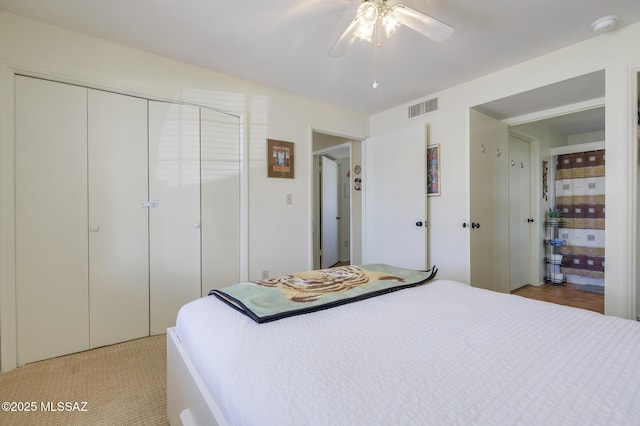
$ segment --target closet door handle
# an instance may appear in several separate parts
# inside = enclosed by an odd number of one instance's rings
[[[91,225],[89,228],[90,231],[94,233],[99,231],[100,229],[101,228],[97,225]]]
[[[534,219],[532,218],[528,218],[527,221],[529,223],[533,223],[534,221]]]
[[[478,223],[473,223],[473,221],[471,225],[472,229],[476,229],[480,227],[480,224]]]

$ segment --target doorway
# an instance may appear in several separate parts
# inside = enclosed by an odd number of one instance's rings
[[[359,213],[361,209],[359,199],[352,190],[351,179],[352,162],[359,158],[359,142],[349,138],[313,131],[313,176],[312,219],[313,269],[327,268],[339,264],[348,264],[359,261],[360,257],[359,250]]]
[[[572,208],[568,226],[559,236],[567,240],[566,260],[573,262],[594,262],[593,255],[603,256],[596,244],[604,233],[602,219],[582,217],[592,210],[589,203],[599,201],[591,189],[575,197],[580,203],[556,200],[555,153],[590,151],[592,147],[603,147],[604,135],[604,106],[586,110],[519,124],[511,124],[472,110],[471,119],[473,149],[470,163],[471,179],[471,281],[473,285],[497,291],[509,292],[529,284],[539,285],[543,283],[545,261],[542,227],[545,220],[545,212],[558,205]],[[571,282],[580,291],[597,293],[603,299],[604,288],[601,280],[576,280],[573,276]],[[586,244],[576,244],[574,235],[585,221],[599,224],[600,230],[585,234],[584,239],[590,238]],[[603,178],[594,176],[582,179],[589,188],[601,188]],[[577,156],[577,161],[584,159],[585,166],[591,156]],[[570,265],[563,265],[563,269],[572,276]],[[593,265],[591,274],[597,274]],[[543,169],[549,168],[548,173],[543,173]],[[582,251],[588,251],[589,255],[583,255]],[[575,251],[582,256],[575,257]]]
[[[555,205],[555,200],[545,192],[554,185],[553,177],[548,177],[547,188],[543,188],[543,161],[551,162],[550,148],[559,146],[604,140],[604,116],[605,72],[602,70],[487,103],[470,109],[470,223],[470,281],[472,285],[510,293],[513,273],[523,263],[510,260],[520,255],[513,247],[510,212],[518,205],[510,203],[508,179],[511,160],[508,155],[510,146],[508,135],[515,132],[535,142],[530,147],[531,204],[529,208],[530,216],[525,219],[529,225],[530,245],[528,260],[530,267],[529,283],[535,285],[543,284],[543,240],[542,225],[545,219],[545,212]]]

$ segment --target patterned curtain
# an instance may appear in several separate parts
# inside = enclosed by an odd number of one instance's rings
[[[591,151],[557,156],[556,171],[556,205],[561,212],[563,224],[559,230],[559,237],[567,241],[567,245],[561,248],[560,252],[564,257],[564,262],[561,270],[567,277],[568,282],[580,281],[580,277],[588,277],[598,279],[589,283],[604,285],[604,268],[605,264],[604,241],[605,219],[605,150]]]

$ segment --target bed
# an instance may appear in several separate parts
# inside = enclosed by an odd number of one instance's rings
[[[587,311],[480,289],[449,280],[433,280],[428,283],[334,307],[260,324],[213,296],[195,300],[180,309],[175,327],[168,330],[167,410],[170,424],[233,425],[444,425],[531,425],[640,424],[640,323]]]

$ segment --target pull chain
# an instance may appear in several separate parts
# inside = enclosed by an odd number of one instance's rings
[[[376,42],[377,43],[373,44],[374,48],[372,74],[373,79],[372,88],[377,89],[379,85],[378,81],[376,77],[376,73],[378,60],[378,51],[381,46],[381,38],[380,30],[381,26],[379,21],[375,25],[376,37]]]

